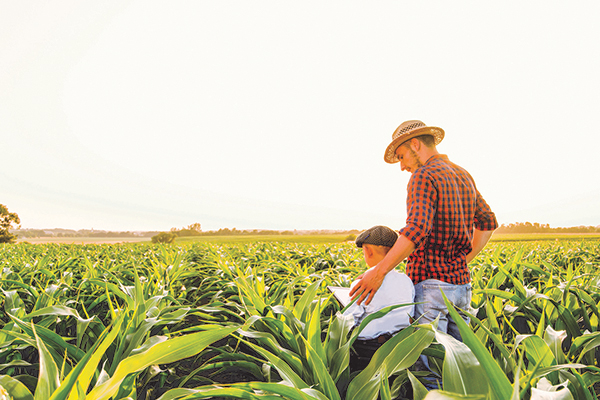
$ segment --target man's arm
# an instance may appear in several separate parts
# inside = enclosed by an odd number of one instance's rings
[[[401,234],[394,245],[387,254],[383,260],[379,262],[376,266],[358,277],[360,279],[357,284],[353,287],[349,294],[352,299],[360,296],[357,302],[359,305],[366,299],[365,305],[369,305],[373,297],[381,285],[387,273],[393,269],[414,251],[415,247],[414,243]]]
[[[472,251],[466,256],[466,262],[468,263],[472,261],[477,255],[485,246],[489,240],[492,235],[493,230],[486,230],[484,231],[474,228],[473,235],[472,247]]]

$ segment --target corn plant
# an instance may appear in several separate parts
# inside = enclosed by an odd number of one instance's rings
[[[404,397],[417,399],[448,398],[533,399],[552,398],[597,399],[594,387],[599,383],[600,305],[599,277],[600,241],[493,243],[470,264],[474,292],[469,326],[460,326],[464,344],[436,330],[435,324],[410,326],[383,345],[365,370],[350,373],[347,362],[359,329],[339,313],[341,307],[325,292],[326,285],[346,285],[365,268],[361,253],[351,244],[319,245],[287,243],[254,243],[225,245],[189,244],[178,246],[152,245],[18,245],[0,247],[0,375],[0,386],[14,398],[112,398],[165,399],[198,398],[387,399]],[[420,355],[429,357],[432,370],[440,375],[442,389],[427,391],[424,386],[431,374],[412,368]],[[187,337],[203,345],[185,347]],[[166,355],[178,342],[182,348]]]

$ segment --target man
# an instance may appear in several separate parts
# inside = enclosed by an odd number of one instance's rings
[[[427,126],[421,121],[412,120],[402,123],[393,134],[392,141],[385,151],[384,160],[389,163],[400,162],[401,169],[412,173],[407,190],[407,224],[399,232],[399,238],[383,260],[360,276],[361,280],[349,291],[352,298],[360,296],[358,302],[369,304],[387,273],[408,256],[407,273],[415,285],[415,303],[424,303],[415,305],[415,316],[422,323],[430,322],[439,316],[438,328],[461,340],[456,324],[449,315],[440,292],[441,289],[453,304],[462,309],[468,308],[471,300],[470,274],[467,265],[485,246],[497,224],[495,216],[476,188],[474,181],[466,170],[449,161],[448,157],[438,153],[436,147],[444,137],[444,131],[440,128]],[[463,314],[463,319],[468,323],[470,319]]]
[[[381,286],[370,303],[361,305],[353,304],[345,311],[343,315],[352,315],[356,328],[366,317],[389,306],[407,304],[406,306],[399,307],[368,323],[361,332],[353,346],[354,350],[351,354],[350,365],[351,371],[363,370],[367,366],[376,350],[397,332],[410,325],[410,319],[414,313],[414,287],[412,282],[406,274],[392,270],[385,277]],[[369,267],[373,267],[381,261],[396,242],[398,234],[390,228],[383,226],[375,226],[359,234],[355,242],[358,248],[362,248],[365,261]]]

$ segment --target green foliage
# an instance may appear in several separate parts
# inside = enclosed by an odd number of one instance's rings
[[[177,237],[177,233],[161,232],[160,233],[156,235],[151,238],[152,243],[162,243],[167,244],[174,243],[174,242]]]
[[[19,224],[20,220],[17,214],[9,212],[7,206],[0,204],[0,243],[14,243],[18,237],[15,235],[10,233],[10,229],[12,228],[12,224]]]
[[[0,385],[16,399],[124,399],[131,398],[162,399],[223,398],[306,399],[479,398],[524,399],[557,398],[595,399],[594,386],[600,379],[597,361],[600,350],[600,287],[599,283],[600,241],[568,242],[493,243],[470,264],[474,288],[470,324],[459,324],[464,344],[435,330],[435,324],[409,327],[381,346],[366,370],[349,373],[350,349],[361,328],[352,329],[352,322],[339,313],[340,307],[325,289],[326,285],[345,286],[363,270],[362,254],[352,243],[316,244],[258,242],[234,244],[188,243],[178,246],[144,244],[100,245],[6,245],[0,255]],[[425,391],[423,384],[429,373],[415,370],[414,363],[423,354],[442,375],[443,390]]]

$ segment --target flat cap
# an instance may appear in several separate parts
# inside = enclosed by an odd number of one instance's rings
[[[398,233],[388,227],[384,226],[375,226],[368,229],[363,232],[356,238],[355,242],[358,248],[362,248],[363,244],[379,245],[380,246],[392,247],[395,243],[398,237]]]

